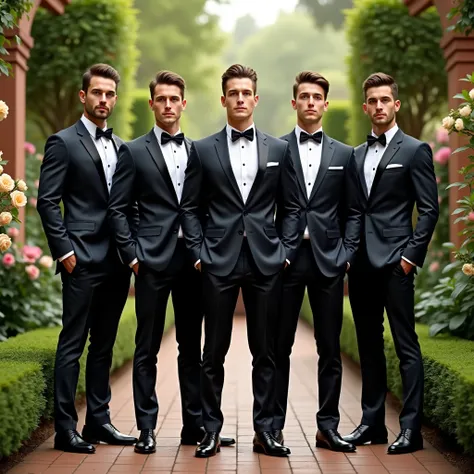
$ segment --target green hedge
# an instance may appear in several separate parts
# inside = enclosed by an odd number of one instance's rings
[[[445,432],[453,436],[467,453],[474,454],[474,342],[445,335],[439,335],[433,338],[429,336],[428,326],[422,325],[417,325],[417,331],[422,351],[425,370],[424,414],[427,419]],[[386,324],[385,335],[385,347],[387,362],[388,387],[397,397],[401,398],[402,388],[399,370],[399,364],[388,324]],[[348,299],[346,297],[344,309],[344,319],[341,337],[341,350],[358,363],[359,359],[354,323]],[[300,315],[307,321],[312,323],[312,315],[308,301],[306,297]]]
[[[149,106],[150,93],[148,89],[138,89],[133,92],[133,97],[132,110],[134,117],[132,138],[136,138],[149,132],[154,125],[155,122],[154,115]]]
[[[10,339],[0,344],[0,458],[16,451],[38,425],[42,417],[51,418],[53,414],[53,382],[54,364],[57,340],[60,328],[49,328],[31,331]],[[115,345],[112,366],[112,371],[120,367],[127,361],[132,359],[135,346],[134,341],[136,326],[134,299],[129,297],[122,316]],[[85,364],[87,353],[86,348],[80,362],[81,369],[78,386],[77,393],[82,395],[85,391]],[[172,305],[168,304],[165,332],[173,324],[174,318]]]
[[[348,125],[351,103],[349,100],[330,100],[328,110],[323,117],[323,127],[326,134],[335,139],[344,143],[349,143],[349,138]]]

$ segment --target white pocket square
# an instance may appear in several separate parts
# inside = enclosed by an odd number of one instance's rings
[[[279,166],[279,162],[268,162],[267,165],[267,167],[270,167]]]
[[[404,166],[401,164],[390,164],[388,165],[387,165],[386,169],[400,168]]]
[[[329,165],[328,170],[343,170],[344,167],[342,166],[330,166]]]

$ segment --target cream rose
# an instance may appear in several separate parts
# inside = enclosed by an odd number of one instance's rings
[[[466,275],[469,276],[473,276],[474,274],[474,265],[470,264],[464,264],[462,268],[462,272]]]
[[[0,176],[2,174],[4,170],[2,165],[0,165]],[[1,155],[0,158],[1,160]]]
[[[0,121],[4,120],[8,116],[9,108],[5,102],[1,100],[0,101]]]
[[[471,109],[470,105],[466,105],[460,109],[459,110],[459,114],[463,117],[468,117],[470,116],[472,112],[472,107]]]
[[[20,191],[14,191],[10,194],[12,205],[17,208],[20,208],[25,206],[27,202],[27,199],[24,193]]]
[[[442,119],[442,125],[447,131],[451,130],[454,125],[455,121],[453,117],[448,116]]]
[[[470,90],[469,95],[472,100],[474,100],[474,88]]]
[[[4,252],[8,250],[10,247],[12,243],[11,238],[7,235],[2,233],[1,235],[0,233],[0,252]]]
[[[16,186],[18,190],[23,192],[27,191],[28,188],[24,180],[21,179],[17,181]]]
[[[39,265],[43,266],[45,268],[51,268],[53,264],[53,260],[52,257],[45,255],[39,259]]]
[[[462,131],[464,128],[464,123],[462,119],[461,118],[457,118],[455,122],[454,127],[457,131]]]
[[[0,225],[5,226],[10,224],[12,220],[12,214],[9,212],[4,212],[0,213]]]
[[[11,176],[5,173],[1,175],[0,176],[0,192],[9,192],[13,190],[15,186],[15,183]]]

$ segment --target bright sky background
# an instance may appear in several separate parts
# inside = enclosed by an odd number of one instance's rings
[[[229,32],[232,31],[236,20],[240,17],[250,14],[254,17],[259,26],[264,26],[274,23],[280,11],[290,12],[293,11],[299,0],[228,0],[228,5],[219,5],[209,2],[207,9],[210,13],[214,13],[220,16],[220,25],[222,29]]]

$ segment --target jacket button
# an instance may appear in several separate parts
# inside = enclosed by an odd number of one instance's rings
[[[243,231],[241,230],[239,230],[238,233],[239,235],[243,235]]]

